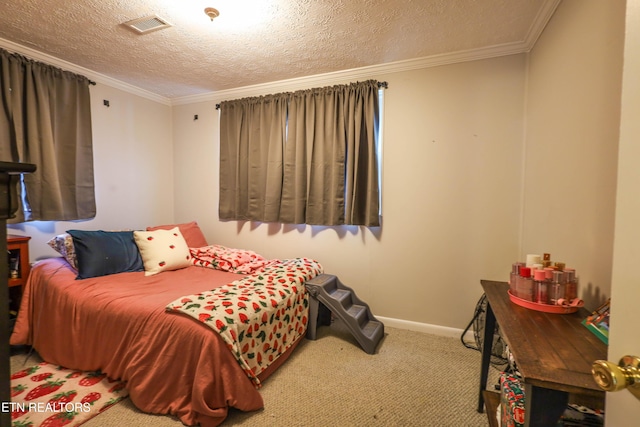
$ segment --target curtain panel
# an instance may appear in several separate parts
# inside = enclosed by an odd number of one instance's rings
[[[377,81],[369,81],[225,102],[221,103],[220,128],[220,196],[219,215],[222,220],[244,220],[333,226],[338,225],[380,226],[377,147],[379,114]]]
[[[267,222],[278,222],[280,217],[280,202],[282,191],[283,148],[285,143],[287,98],[285,94],[264,97],[243,99],[236,101],[225,102],[220,119],[220,164],[225,166],[220,172],[220,194],[219,215],[221,219],[238,220],[249,220]]]
[[[2,102],[0,106],[0,159],[5,161],[31,163],[37,166],[36,173],[23,175],[23,199],[16,218],[9,222],[19,222],[33,220],[72,220],[94,218],[96,213],[94,185],[92,138],[89,80],[85,77],[28,59],[20,55],[0,49],[0,94]]]

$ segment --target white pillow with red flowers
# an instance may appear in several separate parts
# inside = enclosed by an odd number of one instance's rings
[[[191,258],[189,248],[185,240],[178,227],[168,230],[142,231],[134,231],[134,238],[140,252],[143,262],[146,276],[153,275],[165,271],[175,270],[187,267],[191,265]]]

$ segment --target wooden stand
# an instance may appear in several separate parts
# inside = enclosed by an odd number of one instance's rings
[[[499,427],[497,416],[497,410],[500,403],[500,394],[496,392],[492,392],[488,390],[483,391],[484,402],[486,409],[486,413],[488,418],[489,426],[492,427]]]
[[[10,310],[18,312],[23,288],[30,273],[29,243],[30,237],[26,236],[11,235],[7,235],[7,250],[9,258],[8,284],[11,303]],[[15,260],[16,265],[13,265],[11,260]]]
[[[584,309],[568,314],[554,314],[531,310],[512,303],[508,298],[508,283],[482,280],[481,283],[487,297],[487,307],[484,343],[490,343],[483,348],[478,401],[478,413],[484,410],[486,386],[495,322],[499,324],[502,336],[508,345],[516,361],[525,389],[525,427],[546,427],[555,424],[566,408],[570,397],[578,397],[600,409],[604,407],[604,392],[597,385],[591,376],[591,364],[597,359],[606,359],[607,346],[580,323],[590,313]],[[495,418],[495,411],[488,417]]]

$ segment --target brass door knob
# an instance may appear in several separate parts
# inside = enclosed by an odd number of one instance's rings
[[[592,374],[595,381],[599,387],[606,391],[619,391],[626,388],[640,400],[640,358],[633,356],[624,356],[620,361],[618,365],[605,360],[598,360],[593,363],[592,368]]]

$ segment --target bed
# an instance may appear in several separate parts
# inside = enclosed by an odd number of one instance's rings
[[[303,283],[323,271],[317,262],[303,258],[283,261],[256,259],[251,252],[223,251],[224,257],[217,256],[223,248],[213,245],[198,247],[187,244],[189,233],[185,228],[183,239],[191,255],[188,265],[150,273],[143,246],[138,247],[145,268],[126,266],[130,270],[77,279],[82,273],[82,260],[87,265],[90,258],[77,256],[76,265],[66,256],[45,259],[35,264],[25,286],[17,321],[10,341],[12,345],[31,344],[45,361],[80,370],[100,370],[112,378],[126,381],[129,395],[136,407],[147,413],[174,415],[186,425],[217,426],[225,420],[230,406],[246,412],[263,408],[263,401],[258,390],[262,382],[286,360],[305,334],[308,314],[308,299]],[[73,238],[77,250],[80,242]],[[160,261],[165,267],[171,262]],[[158,230],[177,230],[166,227]]]

